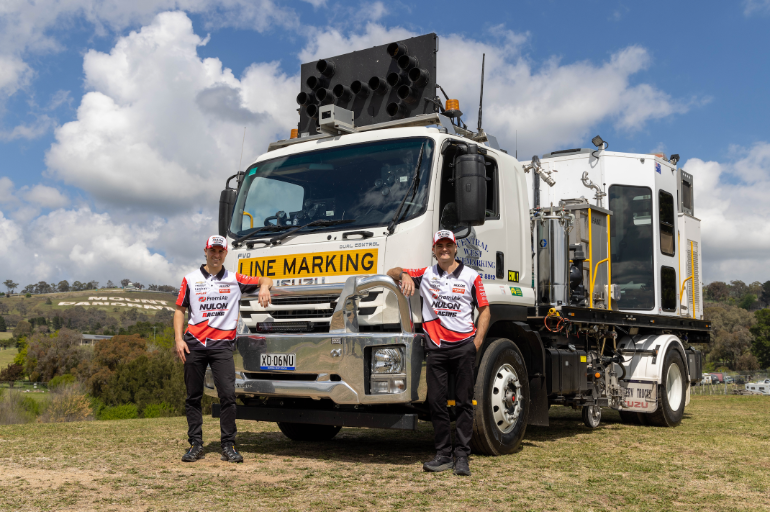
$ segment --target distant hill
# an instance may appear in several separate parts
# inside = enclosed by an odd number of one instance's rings
[[[119,326],[138,321],[153,321],[157,318],[168,318],[175,309],[176,295],[169,293],[144,291],[125,291],[119,288],[72,292],[60,292],[48,294],[33,295],[28,298],[19,294],[9,297],[0,297],[0,316],[4,317],[10,331],[22,319],[44,318],[50,321],[56,316],[75,321],[73,325],[88,324],[89,331],[110,325]],[[81,321],[77,319],[84,316],[88,317]]]

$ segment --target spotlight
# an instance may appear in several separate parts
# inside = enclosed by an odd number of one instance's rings
[[[403,85],[398,88],[397,93],[398,97],[404,102],[412,104],[418,101],[420,96],[417,90],[412,87],[408,85]]]
[[[322,59],[317,62],[316,67],[319,73],[329,78],[333,76],[335,71],[335,66],[334,62],[329,60]]]
[[[386,111],[389,116],[393,118],[401,118],[406,117],[409,113],[409,109],[404,103],[398,102],[399,103],[394,102],[387,104]]]
[[[387,48],[387,52],[392,58],[396,59],[404,55],[408,54],[408,50],[406,46],[402,43],[395,42],[390,44]]]
[[[329,84],[327,79],[321,77],[311,76],[306,79],[306,84],[310,89],[314,90],[320,87],[325,87]]]
[[[333,89],[333,94],[336,98],[340,100],[345,101],[349,100],[353,95],[353,94],[350,88],[341,84],[337,84]]]
[[[390,87],[394,88],[399,85],[403,84],[407,84],[407,78],[403,75],[396,72],[390,72],[386,78],[387,82]]]
[[[602,147],[605,142],[598,134],[597,136],[596,136],[592,139],[592,143],[598,148]]]
[[[306,114],[311,118],[316,118],[318,114],[318,106],[315,104],[311,104],[306,107]]]
[[[315,91],[316,97],[321,104],[328,103],[332,101],[332,91],[326,88],[320,88]]]
[[[307,105],[313,103],[315,99],[313,93],[307,93],[303,91],[298,94],[296,98],[297,103],[302,106],[303,105]]]
[[[387,92],[388,88],[388,84],[385,78],[377,77],[378,76],[373,76],[368,83],[370,89],[379,94],[383,94],[383,95]]]
[[[353,94],[362,98],[368,97],[371,92],[371,88],[366,84],[358,80],[351,82],[350,88]]]
[[[680,159],[680,155],[678,154],[672,154],[670,158],[670,162],[674,165],[676,165]]]
[[[419,66],[418,58],[406,55],[401,55],[403,56],[399,57],[397,63],[399,68],[403,70],[407,70]]]
[[[428,82],[430,78],[430,73],[426,70],[420,68],[414,67],[408,73],[408,77],[409,79],[415,87],[424,87]]]

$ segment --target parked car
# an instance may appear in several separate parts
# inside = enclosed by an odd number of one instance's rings
[[[731,376],[728,375],[724,376],[724,382],[727,384],[731,384],[735,382],[733,377]]]

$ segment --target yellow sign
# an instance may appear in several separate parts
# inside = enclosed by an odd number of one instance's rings
[[[347,275],[376,274],[377,268],[378,248],[360,250],[326,252],[243,259],[239,260],[237,272],[245,275],[276,278],[290,278]]]
[[[508,281],[515,282],[519,282],[519,272],[517,271],[513,271],[509,270],[508,273]]]

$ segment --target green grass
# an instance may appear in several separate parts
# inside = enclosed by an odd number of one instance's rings
[[[11,332],[0,332],[0,340],[2,340],[9,339],[13,337],[13,333]]]
[[[25,305],[27,313],[23,317],[28,318],[48,312],[54,313],[73,307],[72,305],[60,306],[59,302],[91,302],[88,297],[114,297],[136,299],[144,299],[166,301],[166,305],[173,308],[176,294],[143,291],[135,292],[125,292],[119,289],[110,289],[108,290],[95,290],[76,292],[62,292],[38,295],[32,295],[29,299],[22,296],[15,296],[1,299],[13,314],[20,314],[18,307],[21,302]],[[127,307],[107,306],[87,306],[87,308],[97,308],[105,311],[112,316],[116,316]],[[45,304],[47,298],[51,300],[52,304]],[[117,313],[112,310],[118,309]]]
[[[13,362],[13,360],[16,356],[19,351],[15,348],[4,349],[0,349],[0,369],[3,369]]]
[[[432,426],[421,422],[418,433],[344,428],[332,442],[312,444],[288,441],[273,424],[239,421],[238,445],[246,460],[237,466],[219,460],[218,420],[204,419],[205,459],[186,465],[179,460],[187,447],[185,418],[166,418],[60,424],[32,424],[0,427],[0,510],[364,510],[572,510],[579,511],[620,510],[770,510],[770,398],[753,396],[694,396],[681,426],[674,429],[622,425],[616,412],[604,410],[603,423],[594,431],[583,426],[579,412],[560,407],[551,409],[551,427],[529,427],[520,453],[498,457],[473,456],[471,462],[472,478],[423,473],[420,462],[432,458]]]

